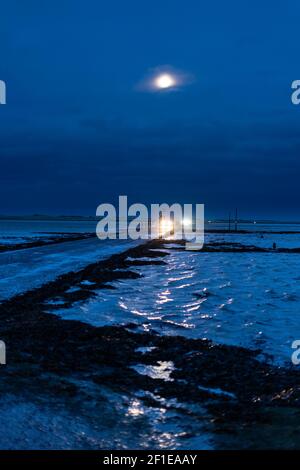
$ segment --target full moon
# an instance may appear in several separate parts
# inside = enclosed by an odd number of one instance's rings
[[[159,75],[155,80],[155,86],[160,89],[165,89],[170,88],[173,86],[175,86],[176,82],[175,78],[171,75],[166,73],[165,74]]]

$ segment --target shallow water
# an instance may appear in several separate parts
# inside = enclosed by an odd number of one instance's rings
[[[15,245],[40,241],[46,242],[54,236],[57,238],[63,238],[72,234],[95,233],[96,221],[83,221],[61,220],[28,220],[0,219],[0,245]]]
[[[273,355],[276,361],[291,364],[291,344],[300,335],[298,331],[300,316],[300,294],[299,255],[286,253],[212,253],[190,252],[170,250],[170,255],[164,258],[167,264],[162,266],[147,266],[133,269],[144,276],[138,279],[114,282],[115,290],[102,290],[97,292],[97,297],[83,303],[79,303],[68,309],[59,309],[56,313],[64,318],[81,320],[97,326],[116,324],[136,323],[140,329],[145,331],[154,330],[162,334],[181,335],[193,338],[208,338],[220,343],[243,346],[254,349],[261,349],[263,353]]]
[[[35,397],[24,399],[11,394],[3,395],[0,407],[0,429],[4,429],[0,436],[0,449],[44,449],[48,450],[65,449],[88,449],[92,450],[103,449],[191,449],[195,448],[208,449],[213,448],[213,437],[208,430],[202,429],[210,422],[201,408],[195,405],[186,405],[178,403],[176,399],[165,399],[150,393],[141,390],[131,395],[114,393],[111,389],[99,388],[89,390],[89,400],[65,401],[57,396],[55,401],[49,401],[41,397]],[[154,405],[145,405],[145,398],[151,399]],[[97,399],[93,400],[93,394],[97,394]]]

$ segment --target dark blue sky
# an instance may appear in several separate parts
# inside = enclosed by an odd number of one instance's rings
[[[253,0],[247,1],[153,0],[149,2],[138,0],[66,0],[43,2],[36,0],[12,0],[1,3],[0,47],[0,78],[7,83],[7,105],[0,107],[1,170],[0,177],[0,213],[44,213],[95,214],[97,204],[114,201],[119,194],[127,194],[130,202],[182,202],[205,203],[207,216],[222,216],[237,205],[242,216],[289,218],[300,219],[299,203],[300,189],[300,108],[291,104],[291,81],[300,79],[299,46],[300,7],[297,1],[274,2]],[[138,91],[135,86],[153,68],[168,65],[194,75],[194,82],[176,92],[152,93]]]

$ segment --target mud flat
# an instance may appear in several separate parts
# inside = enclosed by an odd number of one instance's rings
[[[280,247],[276,248],[255,246],[256,245],[250,245],[238,242],[228,242],[222,241],[218,242],[214,242],[204,243],[203,248],[198,252],[214,252],[219,253],[223,252],[238,253],[300,253],[300,247]],[[180,240],[175,243],[179,246],[171,246],[167,248],[170,250],[185,250],[185,241]],[[164,243],[167,245],[174,242],[166,240]],[[270,234],[270,232],[267,233]]]
[[[223,448],[272,446],[295,447],[300,443],[296,432],[300,414],[300,374],[296,368],[281,368],[258,359],[259,351],[250,351],[243,348],[216,344],[204,339],[190,339],[179,336],[162,336],[153,331],[141,333],[135,331],[136,325],[95,327],[83,322],[62,319],[55,315],[55,301],[53,305],[53,313],[45,313],[51,303],[59,296],[69,305],[79,300],[85,300],[93,296],[95,289],[110,289],[112,281],[138,278],[140,274],[133,270],[135,266],[166,263],[167,258],[166,241],[152,241],[88,266],[77,272],[68,273],[38,288],[3,302],[0,306],[1,338],[7,344],[7,365],[1,368],[0,385],[3,393],[16,395],[31,400],[36,397],[49,403],[61,403],[64,407],[73,409],[74,415],[84,413],[92,401],[96,414],[103,400],[103,388],[110,393],[136,397],[139,393],[140,400],[152,409],[160,409],[164,400],[167,407],[181,413],[183,421],[191,416],[216,436],[223,436],[218,446]],[[278,426],[288,434],[288,440],[271,438]],[[200,405],[202,412],[195,411]]]
[[[10,251],[21,250],[29,248],[34,248],[49,245],[64,243],[64,242],[77,241],[96,237],[95,233],[80,233],[82,234],[74,233],[55,233],[46,237],[46,239],[40,238],[33,241],[29,241],[18,243],[0,244],[0,253]]]

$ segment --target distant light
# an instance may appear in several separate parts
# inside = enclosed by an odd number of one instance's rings
[[[182,223],[184,227],[188,227],[191,226],[192,223],[191,219],[187,218],[184,218],[182,222]]]
[[[174,229],[174,224],[170,219],[166,218],[162,218],[160,221],[160,233],[163,235],[172,232]]]
[[[165,89],[170,88],[176,85],[176,81],[175,77],[170,74],[166,73],[164,73],[155,78],[155,86],[160,89]]]

